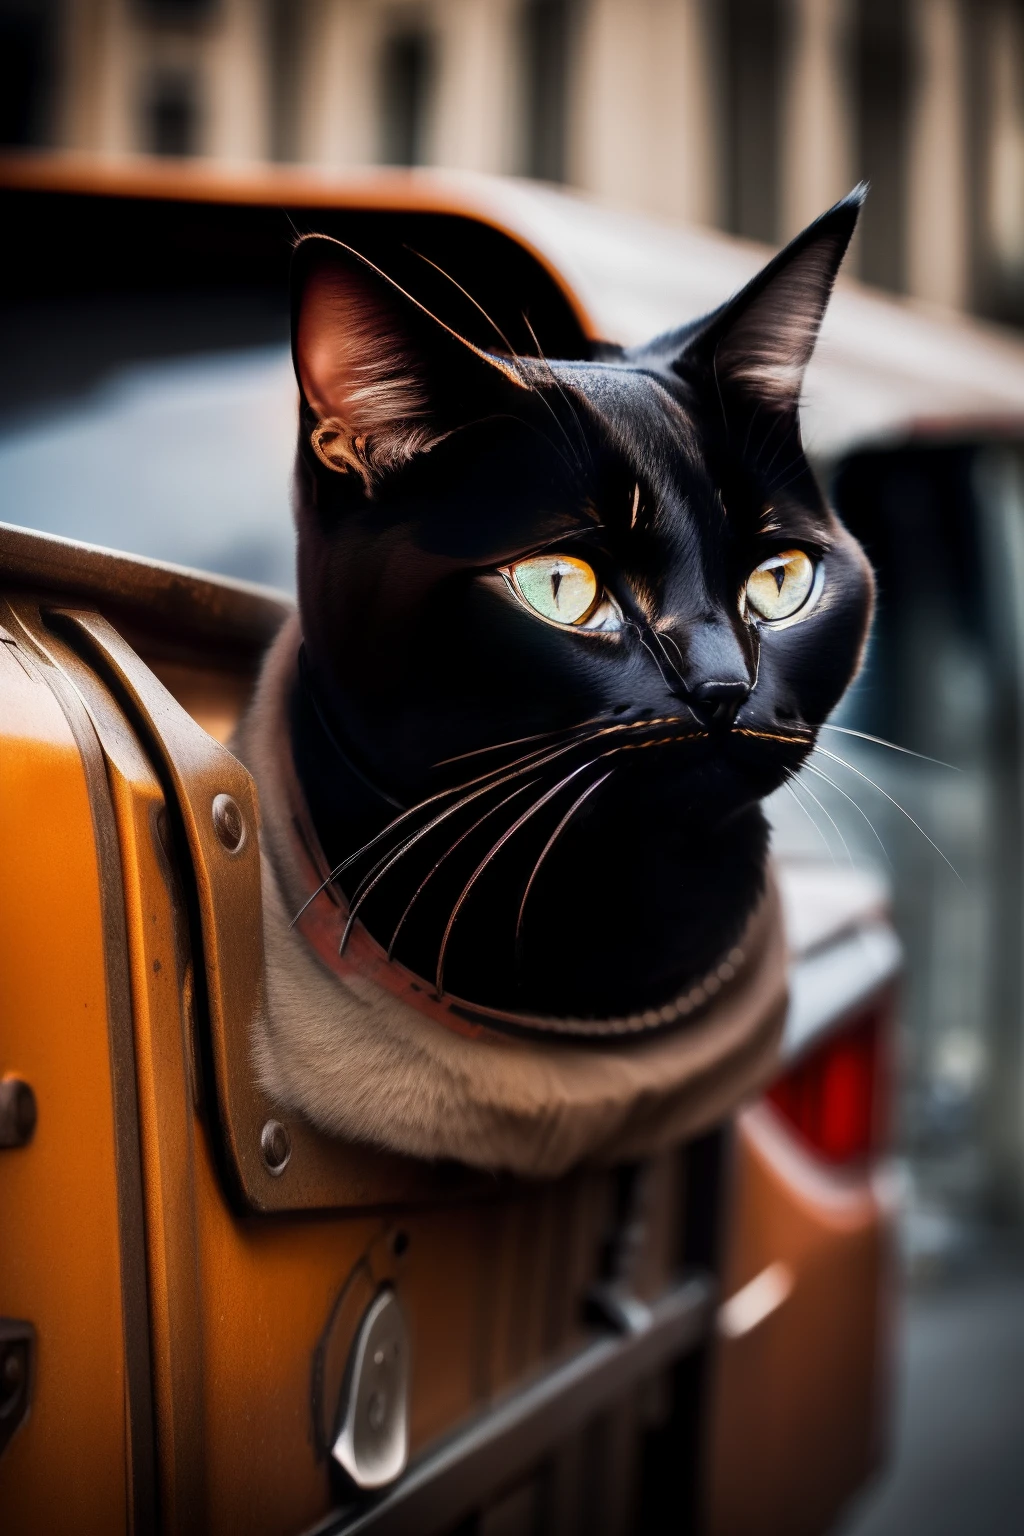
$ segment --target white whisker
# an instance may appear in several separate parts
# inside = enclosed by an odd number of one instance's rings
[[[834,864],[837,863],[834,851],[826,836],[808,809],[797,794],[793,782],[786,780],[783,785],[790,797],[805,816],[820,839]]]
[[[537,876],[545,860],[573,817],[590,795],[609,779],[614,771],[614,766],[584,790],[561,819],[548,839],[529,876],[521,901],[518,913],[515,936],[517,956],[520,952],[522,931],[526,905]]]
[[[821,728],[857,738],[889,749],[958,773],[963,771],[956,766],[930,756],[922,754],[871,734],[854,729],[826,722]]]
[[[594,765],[593,760],[573,770],[526,809],[498,839],[478,865],[466,883],[452,908],[439,950],[436,969],[435,986],[438,997],[444,997],[443,979],[446,955],[451,936],[456,920],[470,893],[484,871],[502,848],[526,822],[577,776]]]
[[[815,746],[813,750],[827,757],[865,781],[892,804],[918,831],[950,869],[961,885],[965,884],[958,872],[945,854],[912,816],[886,791],[862,771],[835,754],[820,746]]]
[[[857,801],[846,791],[819,768],[809,762],[804,762],[803,769],[817,777],[846,799],[864,819],[880,847],[887,864],[892,868],[892,862],[885,847],[884,843],[870,818]]]
[[[835,831],[846,854],[848,862],[853,865],[853,858],[846,840],[837,824],[827,809],[805,782],[800,786],[818,808],[819,808]]]

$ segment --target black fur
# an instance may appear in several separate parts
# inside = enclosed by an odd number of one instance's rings
[[[326,856],[337,865],[375,837],[378,841],[338,877],[351,899],[379,859],[463,795],[442,796],[379,838],[402,810],[542,749],[523,774],[478,795],[423,836],[378,880],[358,914],[385,947],[419,883],[460,836],[462,840],[430,878],[399,933],[394,955],[433,986],[442,939],[461,892],[504,832],[543,794],[580,769],[498,849],[464,900],[449,934],[443,988],[482,1005],[531,1012],[602,1018],[661,1006],[710,968],[739,936],[763,886],[767,836],[760,801],[798,767],[857,668],[869,621],[873,583],[863,553],[827,506],[800,447],[799,384],[862,200],[859,191],[825,214],[716,314],[639,349],[596,348],[593,361],[560,363],[477,352],[449,332],[355,253],[321,236],[301,241],[294,260],[295,361],[303,393],[296,481],[299,597],[305,660],[291,715],[294,758]],[[585,557],[618,604],[625,624],[614,634],[564,630],[538,619],[515,599],[497,568],[547,549]],[[803,620],[777,629],[741,613],[740,596],[749,572],[770,554],[799,546],[824,568],[822,594]],[[521,899],[539,855],[574,800],[611,769],[569,822],[537,872],[519,925]]]

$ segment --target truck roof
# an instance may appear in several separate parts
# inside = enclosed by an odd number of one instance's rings
[[[589,335],[631,345],[718,306],[767,260],[768,248],[706,229],[667,224],[566,190],[527,181],[466,172],[369,170],[343,172],[294,167],[242,167],[203,163],[169,163],[137,157],[103,160],[77,155],[0,156],[0,189],[269,209],[386,211],[457,216],[502,232],[538,259]],[[1009,330],[880,292],[841,277],[806,378],[804,436],[812,453],[828,457],[862,442],[942,430],[1018,433],[1024,424],[1024,342]]]

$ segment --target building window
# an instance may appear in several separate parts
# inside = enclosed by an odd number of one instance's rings
[[[20,147],[43,145],[51,140],[54,62],[57,17],[54,4],[37,0],[4,0],[0,7],[0,145]]]
[[[421,165],[427,163],[429,121],[433,84],[434,64],[432,40],[424,30],[409,30],[395,33],[385,40],[381,65],[381,161],[386,164],[405,166]]]
[[[135,9],[144,19],[167,24],[185,24],[195,21],[204,21],[216,14],[219,8],[220,0],[135,0]]]
[[[145,127],[145,147],[151,153],[163,156],[190,156],[199,152],[199,130],[198,83],[194,71],[185,69],[158,68],[151,76],[144,105]]]
[[[301,72],[306,7],[293,0],[268,0],[266,17],[269,60],[270,138],[271,158],[282,161],[292,161],[300,158],[299,110],[300,106]]]
[[[971,181],[975,306],[984,314],[1009,323],[1024,324],[1024,16],[1020,6],[1000,6],[982,14],[971,41],[972,130],[972,162],[975,169]]]
[[[906,286],[906,214],[908,191],[909,122],[913,57],[908,0],[861,0],[855,11],[853,59],[857,157],[857,175],[869,181],[871,189],[859,234],[861,276],[869,282],[898,291]]]
[[[527,0],[521,14],[521,42],[524,134],[522,170],[528,176],[554,182],[565,181],[571,12],[571,0]]]
[[[730,232],[772,244],[778,239],[781,138],[781,92],[788,49],[788,7],[783,0],[725,0],[716,10],[719,20],[719,37],[723,155],[723,224]]]

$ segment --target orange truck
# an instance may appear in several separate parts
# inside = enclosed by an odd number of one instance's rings
[[[257,792],[228,744],[290,599],[278,592],[24,528],[8,505],[0,540],[0,1509],[4,1533],[439,1533],[820,1533],[878,1463],[883,1446],[892,1283],[890,1206],[880,1174],[900,949],[879,880],[808,857],[778,857],[790,951],[790,1001],[778,1078],[766,1094],[692,1142],[639,1166],[579,1169],[549,1183],[494,1177],[329,1139],[266,1099],[250,1062],[248,1034],[263,975]],[[106,168],[39,158],[0,165],[8,228],[22,232],[9,287],[50,328],[100,320],[122,301],[174,297],[185,329],[244,271],[245,303],[281,292],[292,227],[323,228],[365,249],[385,225],[437,260],[476,273],[475,294],[500,319],[512,302],[554,341],[626,326],[624,271],[650,309],[658,277],[681,314],[695,312],[652,233],[567,198],[502,182],[393,176],[334,181],[292,173],[240,176],[148,165]]]

